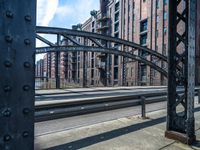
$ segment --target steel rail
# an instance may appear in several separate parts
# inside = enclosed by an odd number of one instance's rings
[[[96,98],[87,100],[69,101],[64,102],[60,103],[49,104],[49,103],[41,105],[36,103],[35,108],[36,109],[35,116],[35,121],[38,122],[67,117],[92,113],[109,110],[118,109],[128,107],[137,106],[142,105],[142,98],[143,96],[146,100],[145,99],[145,104],[157,103],[158,102],[163,102],[167,100],[167,90],[163,90],[158,92],[156,91],[152,91],[145,93],[146,92],[135,93],[131,95],[126,96],[122,96],[103,98]],[[195,91],[196,95],[198,95],[199,88],[196,88]],[[183,90],[178,90],[179,94],[183,92]]]

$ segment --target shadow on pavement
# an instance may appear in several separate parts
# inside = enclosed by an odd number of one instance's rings
[[[64,150],[66,149],[75,150],[87,147],[92,145],[95,144],[106,141],[111,139],[116,138],[120,136],[128,134],[142,129],[152,126],[162,123],[166,121],[166,117],[161,117],[159,118],[147,121],[140,123],[125,127],[117,129],[107,132],[96,135],[89,137],[88,137],[74,141],[61,145],[46,149],[49,150]],[[196,108],[195,107],[195,112],[200,111],[200,107]],[[196,146],[200,147],[200,142],[198,142],[197,141]]]

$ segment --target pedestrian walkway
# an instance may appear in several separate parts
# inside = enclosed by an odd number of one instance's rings
[[[196,128],[195,126],[196,131],[197,141],[192,146],[188,146],[180,143],[173,140],[168,139],[164,137],[164,133],[166,128],[166,110],[162,110],[154,112],[147,113],[148,119],[142,119],[138,116],[134,116],[122,118],[116,120],[100,123],[93,125],[78,128],[60,132],[45,135],[37,137],[35,140],[37,148],[40,147],[40,149],[59,150],[75,150],[79,149],[84,150],[195,150],[200,149],[200,106],[198,103],[195,108]]]

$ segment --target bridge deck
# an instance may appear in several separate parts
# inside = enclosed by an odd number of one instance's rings
[[[43,149],[47,148],[51,150],[69,149],[73,150],[77,149],[90,150],[96,149],[101,150],[118,150],[116,149],[131,150],[139,149],[146,150],[171,150],[200,149],[200,143],[197,141],[194,145],[190,147],[171,140],[165,138],[164,134],[166,126],[166,113],[165,109],[154,112],[148,113],[149,119],[144,120],[137,117],[139,116],[134,116],[139,108],[136,107],[132,108],[115,111],[104,112],[93,114],[76,117],[61,119],[38,123],[36,125],[35,142],[37,146]],[[195,103],[196,132],[197,140],[200,140],[200,105]],[[152,104],[148,106],[148,110],[155,108],[159,109],[167,107],[164,101],[162,104]],[[99,122],[95,121],[99,119]]]

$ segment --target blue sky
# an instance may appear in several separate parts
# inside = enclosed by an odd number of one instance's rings
[[[37,0],[37,25],[40,26],[63,27],[61,28],[71,28],[71,26],[80,23],[82,23],[87,20],[90,16],[90,11],[93,10],[99,10],[99,0]],[[36,43],[37,46],[43,46],[45,45],[41,42],[37,40]],[[36,60],[37,60],[41,59],[44,55],[37,55]],[[54,40],[54,37],[50,36],[49,36],[45,38],[47,38],[53,40]]]
[[[50,26],[60,27],[71,28],[71,26],[75,24],[82,23],[87,19],[90,17],[90,11],[94,9],[97,10],[99,9],[99,0],[38,0],[37,17],[37,25]]]

